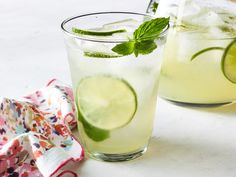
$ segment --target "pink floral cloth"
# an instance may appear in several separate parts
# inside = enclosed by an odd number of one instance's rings
[[[70,161],[77,162],[83,159],[84,155],[84,151],[80,144],[72,134],[70,130],[76,126],[74,101],[71,88],[55,80],[53,80],[48,83],[46,87],[37,91],[34,93],[24,97],[23,101],[19,101],[5,98],[0,99],[0,177],[36,177],[67,176],[77,176],[76,172],[69,171],[61,168]]]

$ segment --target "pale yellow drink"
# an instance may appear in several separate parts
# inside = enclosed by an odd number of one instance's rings
[[[162,16],[164,14],[171,16],[172,21],[172,25],[168,35],[164,54],[164,58],[162,67],[159,93],[161,97],[174,101],[186,103],[201,104],[212,104],[227,103],[236,100],[236,85],[227,79],[224,75],[221,68],[221,61],[225,50],[234,39],[236,36],[236,10],[236,5],[235,3],[223,0],[206,1],[198,0],[181,0],[177,1],[173,1],[169,3],[162,1],[158,10]],[[193,60],[190,59],[198,52],[208,48],[213,48],[216,47],[217,49],[210,50],[202,53]]]
[[[236,99],[236,85],[225,78],[221,68],[221,60],[224,50],[215,50],[209,51],[199,56],[191,62],[191,57],[200,50],[214,46],[226,48],[233,39],[207,39],[196,34],[196,35],[183,32],[179,32],[173,31],[169,33],[169,34],[165,50],[164,59],[162,66],[161,77],[161,83],[159,92],[161,96],[167,99],[175,101],[187,103],[210,104],[225,103],[233,101]]]
[[[160,64],[160,60],[156,58],[161,49],[147,56],[141,56],[138,60],[133,56],[127,56],[113,59],[85,57],[82,52],[77,51],[71,48],[68,49],[70,67],[74,91],[76,94],[76,89],[80,81],[84,78],[91,76],[105,76],[124,79],[134,90],[137,96],[138,107],[135,115],[129,123],[123,127],[107,131],[107,137],[100,141],[100,139],[97,141],[88,136],[86,132],[83,124],[79,122],[80,137],[88,152],[94,153],[95,152],[109,154],[122,154],[139,151],[146,148],[152,131],[154,116],[156,105],[156,101]],[[109,92],[113,92],[112,87]],[[96,84],[102,84],[101,82]]]
[[[129,41],[134,31],[146,20],[152,18],[148,15],[129,13],[103,13],[99,14],[92,14],[70,19],[63,24],[63,28],[66,32],[65,38],[74,92],[78,118],[79,139],[84,147],[87,155],[93,158],[108,161],[121,161],[133,159],[143,154],[146,150],[152,131],[155,112],[161,60],[165,35],[162,32],[153,42],[157,47],[152,52],[148,53],[136,55],[132,54],[126,55],[117,54],[112,50],[115,46],[123,44]],[[119,33],[110,36],[75,35],[70,31],[74,24],[76,27],[80,25],[84,28],[92,28],[96,35],[98,31],[108,31],[120,29],[125,29],[127,32]],[[89,22],[94,22],[92,27],[83,27],[83,22],[89,26]],[[98,27],[93,27],[98,24]]]

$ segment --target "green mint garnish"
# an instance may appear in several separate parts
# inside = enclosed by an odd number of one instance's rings
[[[159,4],[156,2],[154,2],[152,6],[152,12],[155,13],[156,13],[157,9]]]
[[[126,56],[124,55],[129,55],[133,53],[134,52],[134,48],[135,42],[133,41],[129,41],[131,42],[126,42],[119,44],[117,44],[114,48],[113,46],[112,51],[116,52],[118,54],[122,55]]]
[[[133,35],[135,40],[141,40],[143,38],[153,39],[157,38],[158,35],[166,28],[169,23],[169,18],[158,18],[147,21],[142,24],[135,30]]]
[[[210,48],[206,48],[201,50],[196,53],[191,57],[191,61],[198,57],[200,55],[206,52],[213,50],[223,50],[226,48],[220,47],[208,47]]]
[[[112,51],[121,55],[129,55],[133,53],[134,53],[136,57],[140,54],[141,54],[145,55],[150,53],[157,48],[157,46],[155,42],[155,40],[166,27],[168,26],[169,22],[169,18],[157,18],[149,21],[147,21],[142,24],[135,30],[133,34],[133,38],[126,42],[119,44],[112,48]]]
[[[73,27],[72,30],[74,33],[78,34],[87,35],[102,36],[110,36],[115,33],[122,33],[127,31],[124,29],[109,31],[103,31],[105,32],[99,31],[90,31],[84,30],[77,28]]]

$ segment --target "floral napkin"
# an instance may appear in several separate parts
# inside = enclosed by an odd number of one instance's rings
[[[71,88],[55,80],[53,80],[48,83],[46,87],[35,92],[21,99],[21,101],[5,98],[0,99],[0,176],[5,177],[32,177],[77,176],[77,173],[61,168],[64,166],[70,161],[74,162],[78,162],[83,159],[84,155],[83,149],[77,139],[72,134],[70,130],[76,126],[74,101]]]

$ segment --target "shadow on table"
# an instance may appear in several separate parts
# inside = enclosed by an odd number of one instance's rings
[[[175,177],[174,173],[182,174],[186,175],[187,174],[194,176],[200,176],[208,174],[207,176],[213,176],[218,173],[219,174],[215,176],[225,175],[232,176],[232,174],[236,174],[235,164],[231,164],[236,161],[236,156],[233,155],[236,153],[235,147],[228,145],[228,146],[216,144],[213,142],[200,142],[201,140],[198,142],[181,142],[175,139],[164,139],[153,137],[151,140],[147,153],[142,157],[138,159],[133,163],[141,163],[141,161],[147,161],[149,166],[150,170],[160,170],[164,173],[171,174]],[[196,174],[193,173],[196,172]]]
[[[131,161],[115,163],[100,162],[95,160],[88,159],[79,164],[79,174],[83,177],[122,177],[120,176],[129,177],[220,177],[224,176],[231,177],[235,177],[236,171],[235,164],[236,160],[236,156],[233,156],[236,152],[235,148],[228,146],[224,146],[218,147],[208,142],[204,144],[205,143],[197,142],[200,144],[188,143],[179,141],[181,140],[158,138],[155,137],[151,139],[150,145],[147,152],[141,157]]]
[[[167,100],[164,100],[170,103],[171,104],[182,107],[195,110],[208,112],[213,113],[220,113],[228,115],[236,115],[236,102],[232,103],[220,104],[204,105],[188,104],[176,102],[171,101]]]
[[[230,104],[226,104],[221,106],[209,108],[201,108],[200,110],[213,113],[221,113],[227,115],[236,116],[236,103],[232,103]]]
[[[165,160],[167,159],[171,160],[178,161],[188,156],[197,155],[201,155],[205,153],[205,151],[209,149],[210,148],[205,147],[201,147],[200,145],[188,143],[186,142],[181,142],[176,139],[168,139],[153,137],[151,139],[147,153],[142,157],[145,159],[157,159],[161,160],[161,159]]]

